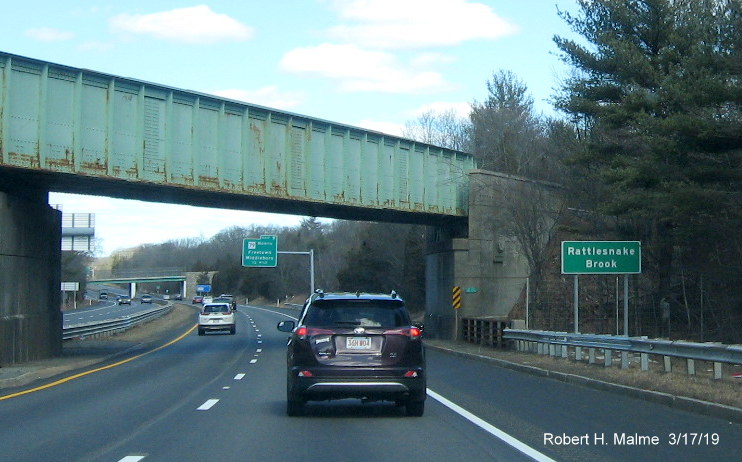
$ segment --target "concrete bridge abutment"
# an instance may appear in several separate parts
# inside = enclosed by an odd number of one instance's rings
[[[0,366],[57,356],[62,352],[62,326],[60,273],[61,269],[61,212],[48,206],[48,193],[40,191],[18,194],[0,191]]]
[[[538,201],[538,208],[545,215],[537,220],[553,220],[556,215],[551,212],[558,209],[557,185],[535,181],[515,176],[482,170],[471,170],[469,174],[470,180],[468,226],[463,232],[444,228],[437,228],[429,234],[426,258],[426,333],[435,338],[457,340],[462,338],[462,319],[467,318],[484,318],[495,321],[511,322],[511,311],[524,296],[530,267],[521,247],[513,225],[513,209],[527,207],[531,201]],[[460,287],[460,309],[453,308],[453,287]],[[541,236],[544,246],[549,236]]]

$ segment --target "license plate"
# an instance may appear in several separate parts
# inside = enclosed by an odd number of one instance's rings
[[[371,337],[347,337],[346,342],[346,348],[356,350],[365,350],[371,348]]]

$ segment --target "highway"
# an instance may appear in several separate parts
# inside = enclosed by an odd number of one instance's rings
[[[0,401],[0,452],[2,460],[27,461],[151,462],[156,461],[369,461],[424,460],[428,462],[449,461],[737,461],[742,451],[742,426],[702,415],[679,411],[648,402],[499,368],[491,364],[428,349],[429,396],[423,418],[408,417],[391,403],[367,403],[351,400],[307,404],[306,416],[289,418],[285,414],[285,347],[287,335],[276,330],[276,322],[291,315],[245,305],[239,307],[236,335],[210,334],[199,338],[194,329],[157,351],[142,351],[132,360],[54,386]],[[1,390],[1,396],[20,390]]]
[[[112,299],[95,301],[93,305],[81,307],[73,311],[67,311],[63,313],[63,326],[81,323],[107,320],[132,315],[145,310],[151,309],[154,305],[149,303],[141,304],[138,299],[134,299],[131,304],[119,305],[114,295]]]

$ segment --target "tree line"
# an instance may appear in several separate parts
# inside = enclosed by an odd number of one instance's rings
[[[279,251],[305,252],[313,249],[315,260],[315,287],[327,290],[388,292],[393,289],[404,296],[412,311],[424,311],[424,227],[419,225],[385,224],[366,222],[336,221],[324,223],[313,217],[308,217],[295,227],[256,226],[227,228],[209,239],[198,238],[175,240],[160,244],[149,244],[138,247],[134,252],[113,254],[112,273],[144,268],[156,268],[164,266],[181,268],[186,271],[201,272],[219,271],[211,280],[213,293],[230,293],[254,299],[259,297],[269,300],[283,299],[288,296],[308,295],[310,286],[309,259],[306,255],[278,254],[278,266],[274,268],[250,268],[242,266],[242,248],[244,239],[270,235],[277,235]]]
[[[537,112],[525,83],[509,70],[496,70],[486,83],[487,99],[472,102],[469,116],[462,117],[453,112],[428,112],[407,124],[403,135],[416,140],[472,153],[480,168],[561,184],[566,206],[551,228],[537,230],[549,236],[546,245],[533,238],[535,227],[545,226],[525,210],[542,201],[538,196],[511,204],[511,233],[525,248],[531,268],[531,315],[537,329],[566,329],[571,315],[571,283],[559,274],[557,248],[560,240],[641,240],[644,269],[632,282],[632,335],[670,336],[702,340],[742,341],[742,128],[742,2],[738,0],[579,0],[577,12],[557,11],[575,37],[554,36],[554,45],[571,72],[560,83],[550,101],[560,116],[547,117]],[[424,227],[339,221],[327,224],[309,218],[296,228],[231,228],[206,241],[194,239],[147,246],[116,263],[122,266],[180,262],[191,270],[220,270],[216,283],[227,291],[271,297],[307,291],[306,262],[299,257],[285,258],[279,270],[242,270],[235,245],[244,237],[277,234],[283,250],[316,250],[319,286],[341,290],[398,288],[419,310],[424,303]],[[581,296],[592,331],[608,330],[613,321],[615,282],[611,277],[594,277],[581,286]]]

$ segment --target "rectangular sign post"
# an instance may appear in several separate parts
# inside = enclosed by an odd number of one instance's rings
[[[242,267],[277,267],[277,257],[278,251],[277,236],[261,236],[259,239],[247,238],[243,240]]]
[[[641,242],[637,241],[562,241],[561,258],[562,274],[574,274],[574,298],[575,324],[574,329],[575,333],[579,333],[578,320],[579,313],[578,306],[578,274],[624,274],[624,335],[628,337],[628,274],[641,274]]]

